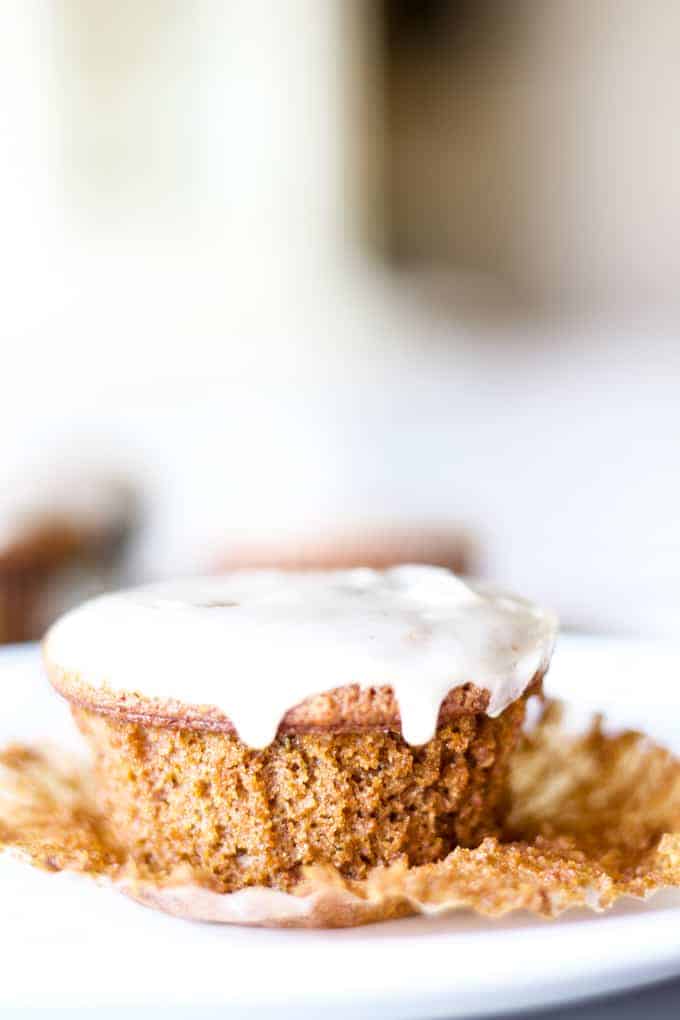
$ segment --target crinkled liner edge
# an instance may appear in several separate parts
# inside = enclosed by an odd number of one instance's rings
[[[428,903],[403,894],[394,893],[365,899],[348,890],[330,885],[306,895],[297,895],[260,886],[247,888],[231,893],[218,893],[191,883],[166,886],[124,878],[116,881],[106,875],[81,874],[82,878],[103,887],[114,889],[142,905],[184,920],[209,923],[258,927],[309,928],[349,927],[421,914],[432,917],[463,909],[474,910],[470,905],[456,898],[436,903]],[[581,906],[597,913],[606,910],[595,887],[585,892]],[[30,865],[30,855],[12,847],[0,850],[0,860],[4,855]],[[648,900],[660,890],[653,890],[645,896],[623,895],[623,899]],[[556,916],[565,910],[557,905]]]

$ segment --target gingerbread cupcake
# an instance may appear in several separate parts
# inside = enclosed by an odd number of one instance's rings
[[[403,566],[380,572],[369,569],[303,572],[241,571],[219,577],[150,586],[98,598],[64,616],[48,633],[43,648],[51,682],[70,704],[77,722],[93,749],[100,804],[131,861],[160,884],[187,866],[197,884],[223,895],[254,888],[293,892],[307,865],[328,865],[347,878],[363,878],[373,867],[401,860],[412,866],[441,860],[457,846],[473,846],[499,829],[505,808],[508,761],[519,740],[528,697],[539,689],[551,655],[557,624],[552,614],[486,585],[464,583],[447,569],[424,566]]]
[[[138,521],[138,504],[135,493],[127,484],[112,479],[64,473],[60,476],[37,482],[23,491],[11,490],[0,504],[0,644],[38,639],[55,618],[87,596],[120,584],[119,568],[129,539]]]
[[[362,523],[323,531],[309,526],[302,532],[284,537],[255,540],[240,538],[227,545],[217,561],[217,569],[223,571],[250,568],[274,568],[286,570],[319,570],[346,569],[362,566],[383,569],[403,563],[442,566],[464,576],[473,573],[479,561],[479,549],[471,533],[461,528],[414,523],[407,526],[385,521],[378,524]]]

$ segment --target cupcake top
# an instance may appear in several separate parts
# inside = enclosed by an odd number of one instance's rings
[[[284,572],[268,570],[239,571],[216,577],[157,584],[96,598],[65,615],[48,632],[43,648],[51,679],[62,693],[73,700],[111,708],[116,698],[140,717],[154,714],[142,706],[172,702],[176,706],[209,706],[228,717],[242,741],[256,748],[268,745],[288,711],[316,695],[350,687],[379,696],[386,691],[397,704],[404,740],[418,746],[433,737],[442,705],[449,693],[469,683],[487,695],[481,708],[497,716],[547,669],[558,625],[553,614],[486,584],[464,582],[445,568],[407,565],[381,571],[364,568],[340,571]]]
[[[125,482],[113,477],[74,472],[65,468],[56,473],[31,478],[21,484],[10,484],[0,500],[0,565],[57,566],[71,557],[80,555],[105,556],[116,551],[138,516],[137,498],[133,488]]]
[[[309,527],[303,532],[258,539],[238,537],[226,544],[217,562],[221,572],[246,568],[278,568],[288,570],[348,569],[363,566],[384,569],[403,563],[418,564],[433,564],[451,569],[457,573],[470,573],[477,556],[477,545],[471,534],[460,528],[428,525],[417,522],[401,525],[386,521],[381,523],[359,522],[326,530]]]

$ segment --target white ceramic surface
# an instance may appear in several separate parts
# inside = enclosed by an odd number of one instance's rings
[[[601,916],[577,911],[554,923],[521,916],[491,923],[463,913],[436,919],[413,919],[352,930],[328,932],[265,931],[192,924],[161,916],[77,876],[42,874],[6,856],[0,859],[0,1007],[145,1006],[223,1006],[228,1017],[372,1017],[392,1020],[480,1015],[561,1003],[636,986],[680,974],[680,895],[664,892],[645,905],[630,901]],[[614,723],[638,724],[680,752],[680,650],[612,640],[561,638],[548,683],[552,692],[572,699],[580,712],[604,707]],[[0,652],[0,739],[45,739],[78,747],[65,707],[46,688],[35,648],[9,648]]]

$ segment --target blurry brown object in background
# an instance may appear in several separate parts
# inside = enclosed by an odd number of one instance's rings
[[[85,597],[112,586],[117,580],[116,572],[139,517],[138,501],[132,488],[124,483],[110,480],[74,479],[68,476],[59,484],[52,483],[2,509],[0,520],[0,644],[38,639],[56,616]]]
[[[338,569],[364,566],[381,570],[401,563],[418,563],[446,567],[459,574],[472,574],[478,566],[476,545],[470,535],[462,530],[447,528],[389,526],[380,527],[374,524],[363,528],[358,527],[329,533],[310,532],[304,536],[297,535],[291,538],[257,542],[249,541],[235,542],[219,559],[217,569],[221,571],[251,567],[264,568],[269,567],[287,570]]]

